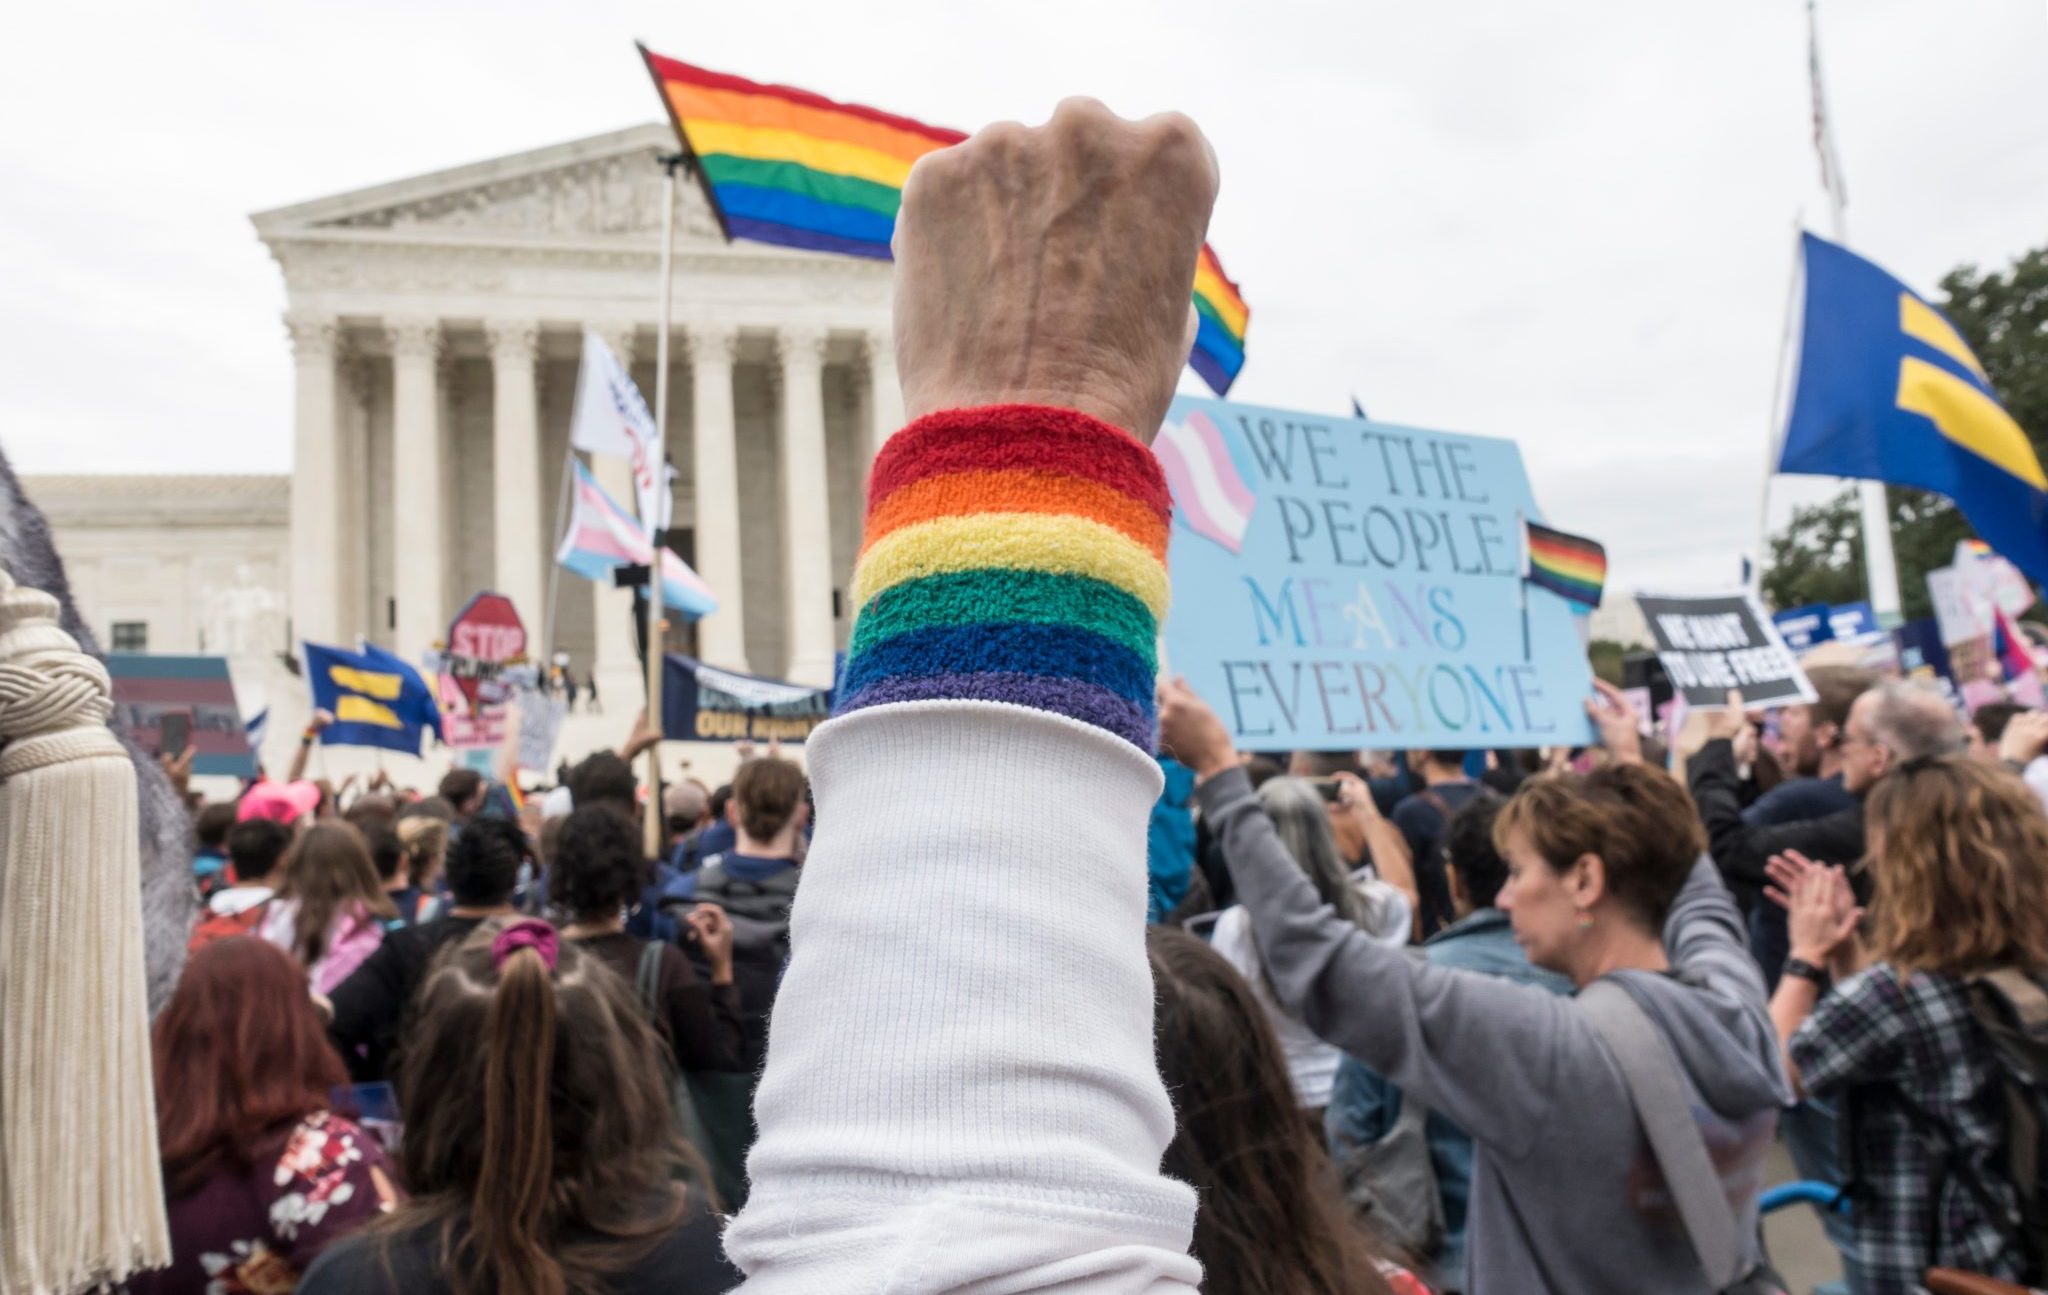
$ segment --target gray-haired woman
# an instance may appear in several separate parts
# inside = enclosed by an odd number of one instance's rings
[[[1408,863],[1396,840],[1393,850],[1375,848],[1374,860],[1383,861],[1394,881],[1381,879],[1368,868],[1353,872],[1339,852],[1329,818],[1331,810],[1315,782],[1283,776],[1266,781],[1257,794],[1283,846],[1315,888],[1324,903],[1376,941],[1395,946],[1407,943],[1413,926],[1413,906],[1407,894],[1393,882],[1406,878]],[[1237,905],[1222,913],[1211,935],[1211,945],[1249,981],[1281,1041],[1300,1106],[1313,1112],[1327,1106],[1342,1053],[1320,1039],[1275,994],[1247,909]],[[1354,812],[1348,797],[1337,812]],[[1370,807],[1370,796],[1360,788],[1364,803]]]

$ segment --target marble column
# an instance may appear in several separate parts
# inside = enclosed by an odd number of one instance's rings
[[[694,566],[718,599],[718,609],[698,623],[699,649],[705,662],[741,672],[748,670],[744,624],[733,375],[738,332],[730,327],[691,327],[686,340],[693,371],[693,402]]]
[[[895,357],[893,334],[886,329],[866,334],[863,347],[868,363],[867,387],[870,404],[867,461],[870,466],[890,436],[902,427],[905,418],[903,401]]]
[[[393,363],[393,555],[396,622],[393,650],[410,661],[445,636],[447,622],[455,609],[448,604],[446,573],[447,566],[439,360],[444,338],[439,321],[430,317],[387,320]]]
[[[338,534],[344,547],[337,569],[341,607],[336,642],[349,643],[360,635],[373,636],[385,627],[381,605],[373,610],[370,603],[371,567],[370,503],[372,474],[370,464],[369,364],[361,354],[345,347],[338,364],[337,462],[344,467],[337,477]]]
[[[541,329],[536,321],[491,322],[486,329],[493,365],[493,486],[494,582],[497,590],[510,598],[526,625],[531,645],[537,649],[544,631],[544,577],[541,554],[546,524],[542,521],[538,399],[536,366]]]
[[[294,313],[284,316],[295,360],[294,458],[290,492],[290,603],[294,651],[300,641],[328,644],[339,642],[342,632],[340,565],[344,556],[339,489],[341,481],[337,419],[337,352],[341,336],[337,318],[327,314]]]
[[[786,677],[795,682],[826,685],[832,681],[834,654],[831,557],[822,371],[828,340],[821,329],[785,329],[777,334],[776,349],[781,364],[782,418],[782,493],[789,658]]]
[[[640,671],[632,591],[592,581],[595,661],[572,663],[572,669],[593,669],[600,683],[600,700],[609,712],[616,708],[629,717],[644,697],[645,687]],[[588,462],[593,477],[606,493],[630,514],[635,511],[635,491],[630,463],[622,455],[588,454]],[[629,324],[593,325],[630,374],[634,359],[637,326]]]

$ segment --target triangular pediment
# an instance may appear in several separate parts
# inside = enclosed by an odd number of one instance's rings
[[[333,231],[387,231],[395,235],[498,237],[537,241],[642,238],[661,232],[663,174],[657,158],[676,149],[674,133],[666,124],[652,124],[423,175],[255,214],[251,219],[265,241]],[[722,242],[714,214],[697,186],[685,183],[678,194],[677,225],[679,241]]]

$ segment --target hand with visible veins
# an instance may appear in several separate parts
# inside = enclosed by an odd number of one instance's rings
[[[1220,181],[1214,153],[1190,119],[1172,112],[1131,123],[1090,98],[1070,98],[1039,128],[1001,122],[916,161],[904,186],[894,232],[896,349],[906,412],[912,420],[937,411],[1016,403],[1069,407],[1123,429],[1148,445],[1161,425],[1194,339],[1197,319],[1191,300],[1196,264]]]

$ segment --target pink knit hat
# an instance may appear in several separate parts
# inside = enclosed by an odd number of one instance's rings
[[[303,780],[288,783],[266,780],[254,785],[242,796],[237,813],[237,822],[263,818],[289,826],[315,811],[323,794],[313,781]]]

